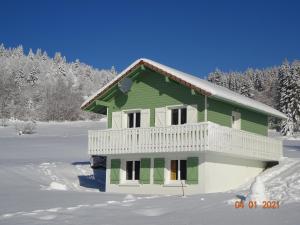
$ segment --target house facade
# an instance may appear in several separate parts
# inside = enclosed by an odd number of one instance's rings
[[[132,64],[111,81],[83,103],[81,109],[107,115],[107,129],[89,131],[89,154],[107,156],[106,179],[106,192],[117,192],[155,194],[182,194],[183,190],[187,194],[204,193],[225,191],[236,187],[259,174],[270,163],[278,161],[282,156],[282,142],[268,137],[268,116],[286,119],[285,115],[268,106],[201,79],[147,59],[139,59]]]

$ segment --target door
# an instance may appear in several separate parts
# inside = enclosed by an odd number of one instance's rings
[[[177,175],[178,167],[178,160],[171,160],[171,171],[170,175],[171,175],[170,179],[173,180],[177,180],[178,174]]]

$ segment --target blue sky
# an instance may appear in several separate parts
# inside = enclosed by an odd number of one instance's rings
[[[6,47],[13,47],[22,44],[25,50],[41,48],[51,56],[57,51],[66,56],[68,61],[78,59],[97,68],[110,68],[113,64],[119,72],[137,58],[144,57],[149,58],[199,76],[205,76],[216,68],[227,71],[234,70],[242,71],[250,67],[261,68],[279,64],[286,58],[291,61],[300,58],[300,4],[295,1],[220,1],[180,1],[136,0],[104,1],[80,0],[58,1],[2,0],[0,18],[0,42],[4,43]]]

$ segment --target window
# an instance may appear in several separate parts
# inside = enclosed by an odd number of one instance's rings
[[[126,164],[126,180],[132,180],[133,176],[133,161],[127,161]]]
[[[187,169],[187,165],[186,160],[171,160],[170,171],[170,180],[186,180]]]
[[[133,128],[140,127],[141,117],[141,113],[139,112],[131,112],[133,113],[128,113],[128,128]]]
[[[233,111],[232,112],[232,128],[237,129],[241,129],[241,113]]]
[[[140,161],[126,161],[126,180],[139,180],[140,178]]]
[[[187,165],[186,160],[180,160],[180,180],[186,180],[187,169]]]
[[[135,161],[134,176],[135,180],[139,180],[140,178],[140,161]]]
[[[187,109],[185,108],[173,108],[175,109],[171,109],[171,124],[174,125],[185,124],[187,121]]]

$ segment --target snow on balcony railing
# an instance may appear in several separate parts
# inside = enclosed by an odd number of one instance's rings
[[[248,132],[225,127],[209,122],[202,122],[204,123],[188,124],[175,126],[161,127],[137,128],[131,128],[115,130],[114,129],[100,130],[89,130],[89,146],[88,150],[90,155],[108,155],[119,154],[142,153],[186,152],[211,151],[216,152],[227,153],[233,155],[259,159],[268,160],[278,160],[282,155],[282,146],[281,141]]]

